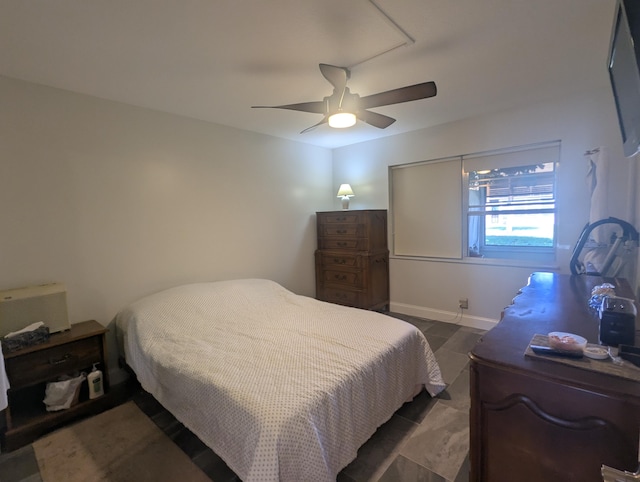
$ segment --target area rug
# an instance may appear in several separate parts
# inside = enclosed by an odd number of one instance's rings
[[[106,482],[173,481],[206,482],[211,480],[191,460],[188,456],[167,437],[134,403],[130,401],[106,412],[54,432],[34,442],[33,446],[43,482],[76,482],[97,481]]]

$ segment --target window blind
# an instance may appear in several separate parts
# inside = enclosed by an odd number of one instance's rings
[[[436,161],[390,167],[390,186],[393,240],[393,254],[400,256],[408,256],[461,259],[462,255],[462,224],[461,220],[462,202],[461,157],[455,157]]]
[[[530,147],[524,150],[513,150],[513,151],[490,154],[467,155],[463,156],[464,168],[464,172],[468,172],[508,168],[522,166],[540,164],[548,162],[558,163],[559,157],[559,143],[553,143],[534,148]]]

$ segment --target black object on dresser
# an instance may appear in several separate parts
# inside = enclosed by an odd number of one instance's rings
[[[342,210],[344,211],[317,212],[317,226],[318,248],[315,254],[316,272],[316,298],[321,300],[364,309],[389,309],[389,254],[387,240],[387,210]]]
[[[67,422],[82,416],[98,413],[109,408],[113,405],[110,395],[105,335],[108,330],[95,320],[72,324],[69,330],[52,334],[46,342],[30,346],[4,354],[5,368],[10,384],[8,395],[9,405],[0,419],[2,451],[10,451],[32,442],[37,438]],[[78,402],[67,409],[47,413],[44,402],[46,383],[57,381],[60,376],[84,371],[88,374],[94,363],[103,371],[104,395],[94,399],[88,399],[88,388],[85,382],[81,385]]]
[[[634,472],[638,464],[638,441],[640,426],[640,385],[638,381],[588,369],[590,361],[586,358],[571,366],[551,359],[537,359],[524,355],[533,336],[556,331],[573,333],[586,338],[589,343],[598,344],[598,314],[588,304],[593,288],[605,282],[614,284],[617,295],[633,299],[633,293],[627,280],[581,275],[570,276],[552,273],[534,273],[504,313],[499,324],[483,336],[470,353],[471,362],[470,461],[472,482],[544,482],[602,482],[601,466],[605,464],[620,470]],[[613,363],[606,359],[596,363]]]

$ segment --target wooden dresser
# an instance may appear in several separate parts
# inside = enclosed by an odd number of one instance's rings
[[[471,482],[552,482],[556,481],[601,482],[601,464],[635,473],[638,465],[638,440],[640,428],[640,382],[570,366],[561,363],[523,356],[533,335],[559,331],[574,333],[584,337],[591,343],[598,343],[598,314],[588,306],[592,288],[606,281],[615,284],[617,296],[635,298],[626,280],[584,276],[574,276],[535,272],[510,306],[506,308],[499,324],[483,336],[471,352],[471,383],[470,442]],[[636,346],[640,341],[636,335]]]
[[[387,210],[344,210],[316,213],[317,223],[318,248],[315,254],[316,270],[316,297],[321,300],[366,309],[388,309],[389,301],[389,254],[387,240]]]

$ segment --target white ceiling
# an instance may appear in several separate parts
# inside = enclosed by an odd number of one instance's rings
[[[0,0],[0,74],[90,95],[326,147],[336,147],[408,131],[569,94],[576,90],[607,86],[606,60],[615,0],[101,0]],[[351,68],[350,90],[363,96],[433,79],[438,87],[437,97],[372,110],[397,118],[397,122],[384,131],[360,122],[347,130],[336,130],[324,125],[304,134],[299,132],[321,120],[321,115],[274,109],[251,109],[251,105],[275,105],[321,100],[333,91],[317,67],[322,62]]]

